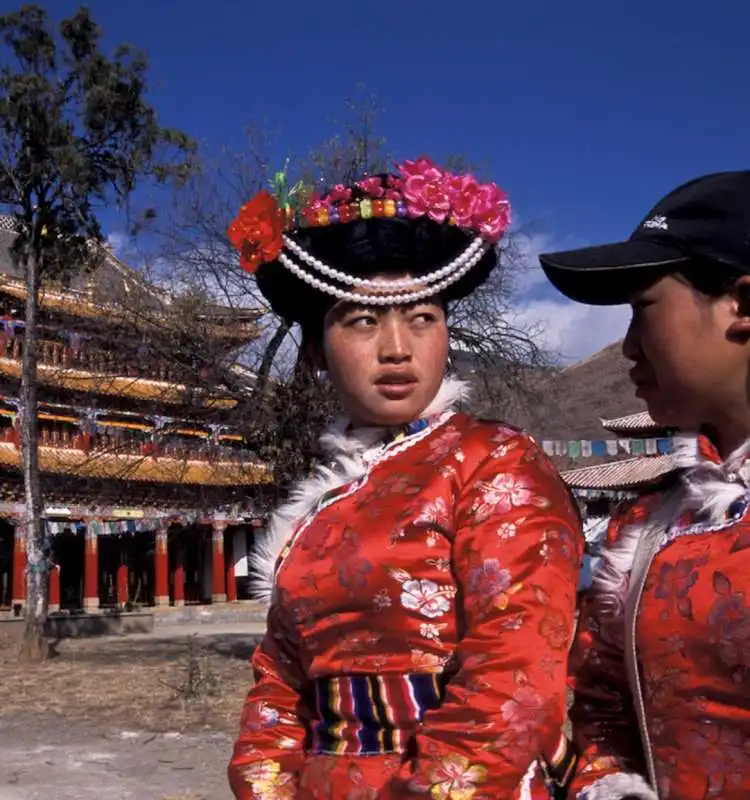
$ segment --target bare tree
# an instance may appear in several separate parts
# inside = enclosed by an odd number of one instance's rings
[[[152,231],[150,264],[158,279],[207,297],[219,297],[226,303],[264,307],[253,278],[237,268],[236,255],[227,241],[226,226],[242,203],[271,180],[273,174],[267,154],[273,141],[256,126],[249,131],[247,152],[239,155],[223,150],[216,158],[204,161],[200,173],[178,194],[172,207],[163,212]],[[223,363],[225,371],[254,376],[254,398],[244,406],[239,422],[267,461],[273,465],[281,488],[310,469],[315,458],[315,445],[321,426],[337,408],[328,386],[315,381],[299,357],[299,333],[269,312],[262,318],[266,328],[257,340],[234,354],[234,363]],[[481,389],[477,404],[482,410],[525,406],[535,394],[527,377],[547,361],[547,356],[536,343],[535,331],[516,324],[511,313],[517,274],[523,263],[511,236],[503,251],[501,265],[483,287],[451,308],[450,324],[458,370],[478,377]],[[390,171],[394,161],[384,137],[377,134],[381,109],[376,98],[364,94],[345,102],[343,118],[332,121],[336,134],[301,156],[291,157],[286,167],[291,181],[299,179],[321,186],[350,182],[363,174]],[[466,160],[457,156],[450,159],[453,168],[469,169]]]

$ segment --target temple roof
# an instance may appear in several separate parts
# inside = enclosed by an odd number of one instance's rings
[[[154,285],[137,270],[124,264],[108,248],[102,247],[103,257],[94,270],[82,270],[73,276],[65,287],[47,283],[40,295],[40,304],[42,308],[81,318],[96,319],[163,329],[164,319],[172,305],[178,298]],[[192,313],[190,322],[195,326],[203,325],[207,334],[218,339],[241,342],[255,338],[259,333],[258,320],[266,311],[262,308],[239,308],[223,306],[216,303],[202,303],[202,313]],[[22,301],[26,296],[25,281],[10,252],[15,235],[13,231],[14,219],[7,215],[0,215],[0,292]],[[124,304],[121,298],[128,298]]]
[[[39,445],[39,463],[42,472],[67,475],[72,477],[93,478],[178,484],[194,484],[208,486],[248,486],[272,481],[272,473],[263,464],[214,461],[174,458],[162,456],[155,458],[123,453],[98,453],[91,455],[76,449]],[[22,464],[21,452],[14,444],[0,441],[0,465],[20,469]]]
[[[667,430],[655,422],[647,411],[643,411],[637,413],[616,418],[610,419],[601,419],[601,426],[614,433],[622,433],[630,435],[637,434],[648,434],[654,436],[660,433],[666,433]]]
[[[668,455],[630,458],[619,461],[588,466],[563,472],[562,477],[571,488],[578,489],[626,489],[648,484],[659,479],[673,471],[675,467],[672,456]]]
[[[66,368],[39,363],[37,367],[39,381],[45,384],[73,391],[153,401],[166,404],[184,404],[189,395],[192,404],[208,409],[232,409],[238,404],[235,398],[213,395],[202,389],[194,389],[183,384],[137,377],[104,375],[76,368]],[[20,379],[22,368],[22,361],[0,356],[0,373]]]

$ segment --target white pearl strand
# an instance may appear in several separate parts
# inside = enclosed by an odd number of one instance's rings
[[[474,257],[475,253],[481,250],[482,256],[491,246],[480,236],[476,236],[465,250],[451,262],[434,272],[424,276],[424,278],[410,278],[400,279],[389,282],[389,286],[396,290],[418,288],[422,287],[426,284],[438,282],[463,266],[464,262]],[[301,261],[320,273],[342,283],[360,288],[380,288],[383,282],[375,279],[358,278],[331,267],[313,256],[287,235],[283,235],[284,246],[294,254]]]
[[[448,265],[456,271],[442,280],[419,290],[400,293],[387,293],[397,282],[381,281],[372,281],[366,284],[367,288],[376,288],[383,293],[376,295],[371,295],[344,290],[322,281],[306,271],[283,252],[278,257],[278,261],[297,277],[315,289],[341,300],[345,300],[362,305],[401,305],[410,304],[422,299],[436,296],[443,290],[457,281],[481,260],[489,246],[487,245],[467,259],[464,253]],[[423,281],[415,280],[415,285],[423,287],[427,281],[428,275]]]

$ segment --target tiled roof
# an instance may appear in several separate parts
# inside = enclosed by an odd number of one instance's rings
[[[604,428],[613,432],[619,432],[619,431],[631,433],[638,432],[655,432],[663,429],[652,419],[647,411],[643,411],[638,413],[608,420],[602,419],[601,423]]]
[[[90,456],[82,451],[69,448],[43,446],[39,447],[40,471],[49,473],[62,474],[75,477],[176,484],[195,484],[205,486],[246,486],[271,482],[272,474],[264,465],[253,463],[222,462],[164,457],[154,458],[122,453],[103,453]],[[0,465],[10,467],[21,468],[22,464],[20,451],[12,443],[0,442]]]
[[[673,459],[669,454],[658,456],[633,458],[570,470],[562,473],[562,477],[571,488],[588,489],[623,489],[649,483],[671,472],[674,468]]]

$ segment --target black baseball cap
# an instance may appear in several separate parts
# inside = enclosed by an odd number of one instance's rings
[[[558,290],[573,300],[593,305],[613,305],[627,302],[633,292],[648,285],[661,276],[679,270],[681,265],[696,261],[705,262],[708,269],[713,261],[729,266],[741,273],[750,273],[750,171],[730,171],[703,176],[682,185],[668,194],[653,207],[627,241],[567,251],[543,254],[538,257],[547,276]]]

